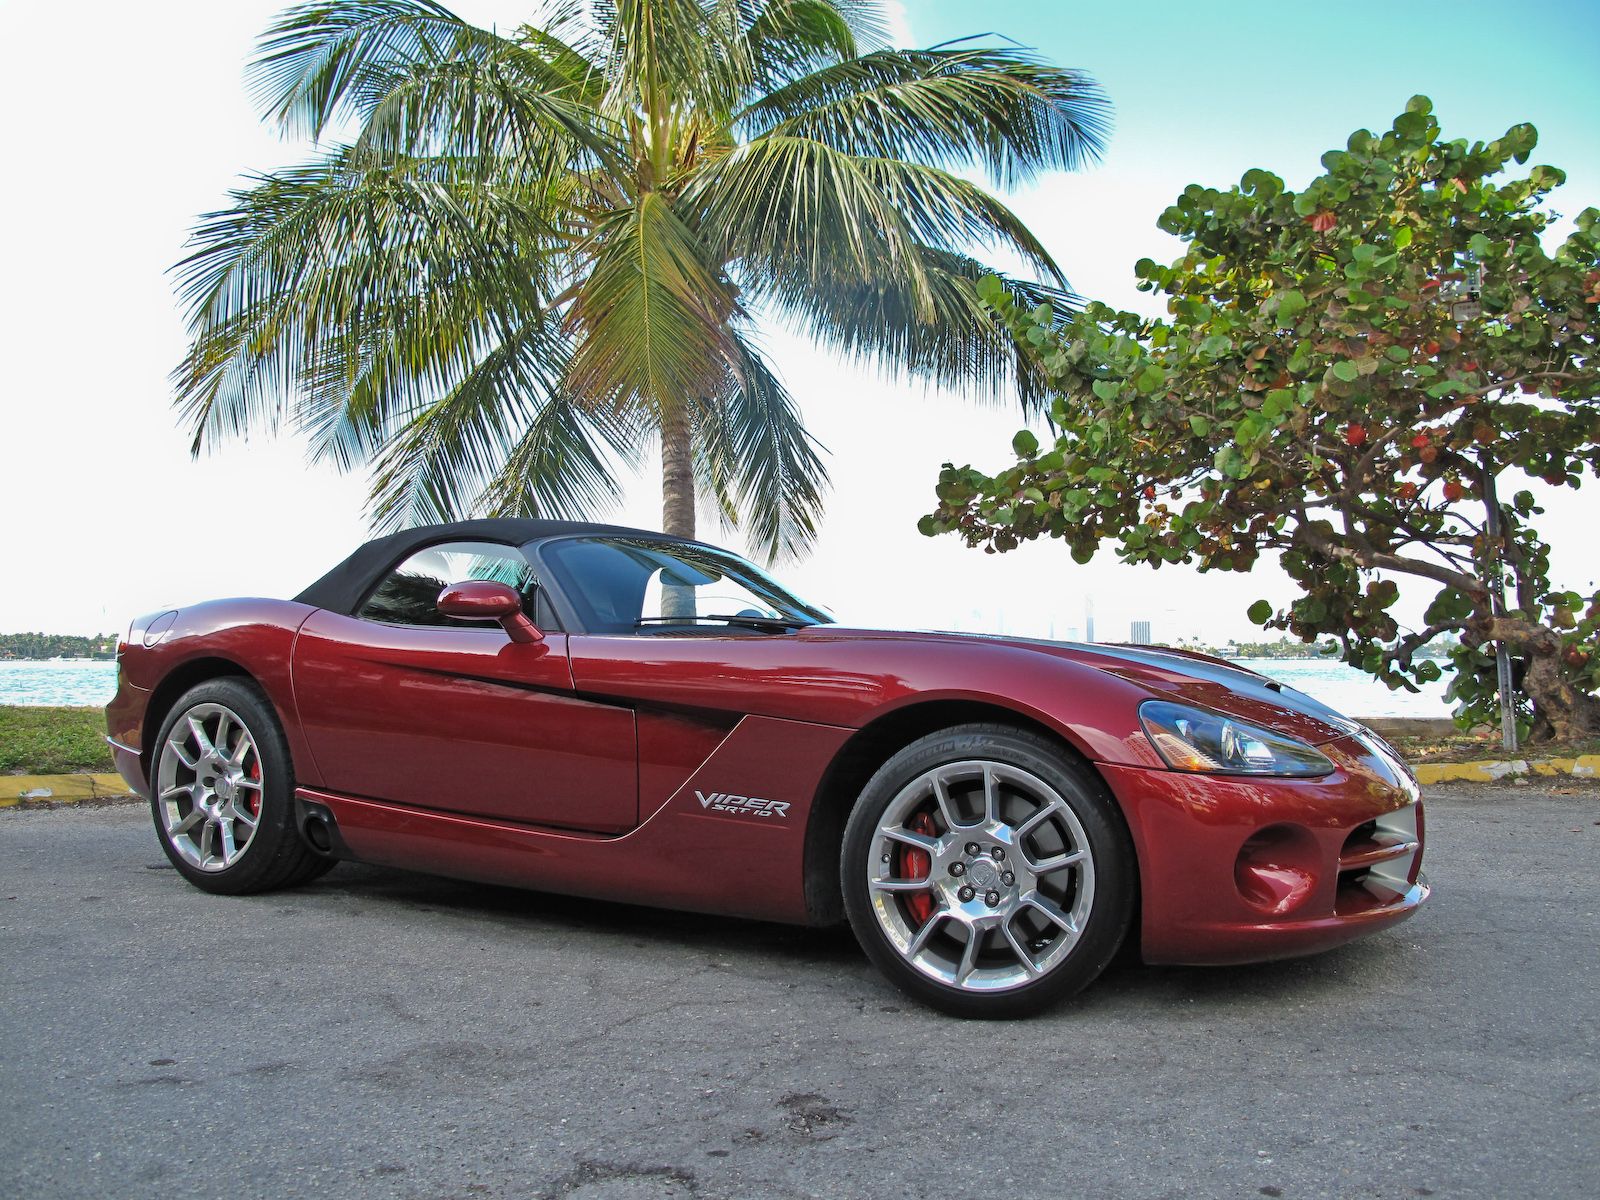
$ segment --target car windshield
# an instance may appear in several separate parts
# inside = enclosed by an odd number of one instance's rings
[[[730,628],[776,631],[832,621],[824,611],[802,601],[757,568],[733,554],[701,546],[654,539],[619,537],[582,537],[553,541],[542,548],[542,556],[590,633],[718,632]]]

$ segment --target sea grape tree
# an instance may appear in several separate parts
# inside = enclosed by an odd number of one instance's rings
[[[1494,642],[1504,640],[1516,660],[1523,735],[1566,738],[1600,733],[1600,593],[1557,585],[1529,478],[1574,490],[1600,466],[1600,366],[1595,353],[1600,301],[1600,212],[1583,209],[1568,236],[1555,245],[1548,196],[1565,178],[1554,166],[1524,168],[1537,142],[1534,127],[1520,124],[1491,142],[1444,140],[1427,97],[1415,97],[1384,134],[1360,130],[1321,160],[1326,171],[1296,193],[1268,170],[1250,170],[1229,190],[1190,185],[1157,224],[1188,244],[1172,265],[1139,261],[1140,288],[1166,298],[1166,315],[1154,320],[1092,301],[1070,314],[1019,305],[996,280],[983,294],[1054,387],[1052,445],[1024,429],[1014,439],[1015,463],[995,473],[945,464],[924,530],[1001,552],[1043,535],[1062,539],[1081,563],[1109,542],[1126,562],[1245,572],[1274,552],[1301,594],[1284,609],[1260,600],[1248,612],[1255,623],[1309,640],[1332,635],[1346,660],[1397,688],[1440,678],[1441,665],[1417,652],[1442,634],[1453,638],[1451,691],[1463,722],[1495,720]],[[1404,629],[1393,614],[1401,577],[1432,595],[1420,627]]]

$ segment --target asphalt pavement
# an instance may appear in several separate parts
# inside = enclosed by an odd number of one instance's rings
[[[1594,1197],[1600,1186],[1600,788],[1569,783],[1441,788],[1429,798],[1427,866],[1436,896],[1409,924],[1320,957],[1238,969],[1153,969],[1125,961],[1085,995],[1032,1022],[985,1024],[943,1018],[899,995],[868,966],[846,931],[814,932],[487,888],[346,864],[304,890],[247,899],[213,898],[188,887],[166,863],[139,805],[0,813],[0,1197],[566,1197],[631,1199],[737,1197]]]

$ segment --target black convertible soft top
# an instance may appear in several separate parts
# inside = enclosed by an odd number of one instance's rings
[[[662,538],[666,535],[631,528],[591,523],[522,518],[494,518],[469,520],[410,528],[366,543],[295,597],[296,602],[348,615],[353,612],[381,576],[419,550],[447,541],[472,540],[519,546],[541,538],[590,534],[638,536]]]

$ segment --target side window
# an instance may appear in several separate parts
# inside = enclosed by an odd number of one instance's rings
[[[358,618],[390,624],[484,629],[486,622],[454,619],[440,614],[435,606],[439,593],[449,585],[469,580],[489,580],[507,584],[522,597],[524,612],[543,629],[559,628],[531,567],[518,549],[494,543],[457,542],[441,544],[415,553],[385,575],[356,612]]]

